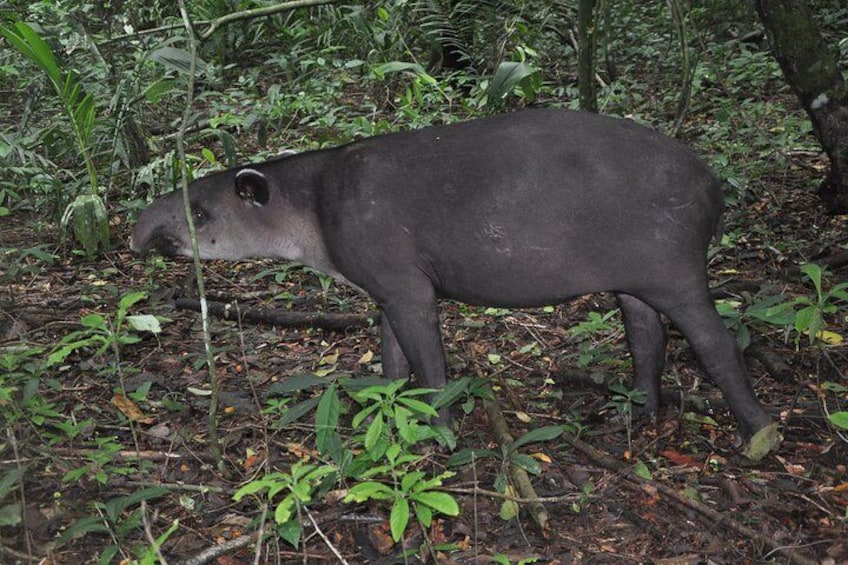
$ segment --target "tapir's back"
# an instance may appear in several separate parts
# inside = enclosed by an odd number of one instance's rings
[[[722,209],[722,195],[712,171],[682,144],[634,123],[580,112],[538,110],[365,140],[338,150],[345,174],[325,188],[324,202],[333,212],[326,215],[326,237],[335,261],[355,279],[359,272],[396,268],[404,262],[426,272],[444,295],[471,302],[517,306],[551,303],[571,295],[600,290],[627,290],[684,269],[703,270],[704,253]]]

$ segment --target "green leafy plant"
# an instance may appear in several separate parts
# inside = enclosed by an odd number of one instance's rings
[[[286,491],[281,517],[291,520],[299,505],[307,503],[320,482],[330,475],[353,483],[345,502],[363,502],[369,500],[391,501],[390,521],[393,538],[398,541],[406,530],[413,515],[421,527],[430,527],[434,514],[457,515],[459,510],[455,498],[437,489],[453,473],[447,472],[432,478],[417,468],[424,457],[412,451],[414,447],[428,441],[436,441],[453,449],[457,440],[445,427],[432,425],[427,421],[437,415],[436,409],[419,398],[432,392],[426,389],[402,390],[407,381],[364,377],[359,379],[342,376],[330,380],[311,374],[300,374],[275,387],[273,394],[324,387],[323,393],[291,406],[278,402],[273,410],[280,410],[285,425],[315,410],[316,445],[320,453],[336,463],[332,465],[291,468],[291,473],[268,475],[259,486],[246,486],[241,492],[256,492],[265,489],[276,494]],[[340,391],[360,406],[351,423],[353,434],[345,440],[339,431],[340,415],[345,410]],[[287,541],[299,539],[294,526],[284,528]],[[294,487],[305,482],[308,486]]]
[[[465,467],[482,458],[493,458],[501,461],[501,467],[495,479],[494,487],[497,492],[511,494],[515,492],[510,483],[509,466],[514,465],[534,475],[540,475],[542,468],[538,461],[531,456],[520,452],[521,448],[530,444],[551,441],[560,436],[569,427],[562,425],[558,426],[548,426],[532,430],[518,438],[510,445],[501,445],[501,453],[488,449],[463,449],[453,454],[448,461],[448,467]],[[504,521],[518,515],[518,504],[510,499],[503,503],[500,514]]]
[[[100,563],[111,563],[120,552],[127,558],[126,548],[132,533],[143,531],[142,513],[145,503],[164,497],[169,493],[168,489],[161,487],[148,487],[134,492],[128,495],[115,498],[102,502],[92,502],[93,510],[91,515],[82,518],[64,530],[55,542],[57,549],[76,537],[89,534],[108,534],[114,543],[106,545],[102,550],[100,556]],[[138,563],[152,565],[158,561],[154,559],[155,547],[138,546],[134,552],[141,557]],[[176,530],[178,523],[174,522],[155,542],[158,547]]]
[[[828,291],[823,290],[822,278],[824,273],[821,267],[815,264],[808,264],[801,266],[801,270],[813,284],[816,294],[812,296],[803,296],[796,299],[793,306],[801,308],[795,312],[794,328],[796,332],[796,347],[803,335],[807,335],[811,345],[818,341],[825,342],[828,336],[825,332],[825,315],[834,314],[837,310],[836,301],[848,302],[848,282],[835,285]]]
[[[91,156],[91,142],[96,113],[96,108],[93,96],[85,92],[75,73],[71,71],[63,73],[50,46],[26,22],[16,22],[10,27],[0,26],[0,32],[10,44],[44,72],[61,102],[70,123],[89,181],[89,193],[77,197],[68,207],[62,217],[62,226],[66,229],[72,218],[75,237],[82,245],[87,256],[92,257],[99,247],[108,247],[110,236],[108,219],[103,201],[100,197],[97,171]]]
[[[88,460],[87,464],[68,471],[62,478],[63,482],[70,482],[79,480],[85,476],[95,480],[101,484],[106,484],[110,475],[127,475],[137,471],[136,467],[120,464],[114,464],[117,460],[117,454],[126,448],[113,437],[99,437],[94,439],[95,447],[84,454],[84,458]]]
[[[487,449],[462,449],[453,454],[448,461],[448,467],[460,467],[470,464],[475,460],[486,457],[499,459],[510,462],[530,473],[536,475],[541,474],[541,466],[536,459],[518,451],[524,446],[535,443],[551,441],[559,437],[569,427],[561,425],[559,426],[547,426],[534,429],[521,436],[508,446],[502,446],[502,453]],[[500,487],[506,484],[506,477],[500,475],[496,481],[496,486]],[[504,491],[499,488],[499,493]]]
[[[532,102],[541,86],[540,71],[525,60],[519,61],[507,61],[500,63],[496,69],[488,90],[486,105],[493,110],[497,110],[503,107],[505,99],[516,91],[520,91],[520,97],[527,102]],[[523,49],[522,54],[527,50]]]
[[[67,356],[76,351],[85,348],[95,348],[94,356],[102,355],[108,350],[119,351],[121,346],[138,342],[142,338],[135,332],[142,331],[147,331],[157,334],[161,331],[159,320],[153,315],[128,315],[129,309],[138,302],[146,298],[146,292],[136,291],[122,297],[113,321],[109,316],[98,313],[87,314],[80,320],[85,329],[72,332],[61,339],[58,345],[47,358],[47,366],[52,366],[62,362]]]
[[[456,440],[448,429],[426,423],[427,419],[437,416],[436,409],[417,398],[432,392],[426,389],[402,390],[406,380],[394,380],[352,391],[350,396],[362,407],[351,420],[354,433],[353,440],[364,448],[364,452],[353,459],[349,468],[350,474],[366,480],[351,487],[345,501],[363,502],[368,500],[391,501],[390,526],[393,539],[399,541],[408,527],[412,510],[418,523],[425,528],[430,527],[434,513],[439,513],[451,516],[459,515],[459,507],[452,495],[436,490],[453,473],[447,472],[428,478],[426,473],[414,468],[424,458],[412,451],[413,446],[426,441],[435,440],[453,447]]]
[[[848,431],[848,411],[839,411],[828,415],[828,421],[833,425],[838,428],[842,430]]]
[[[472,378],[468,377],[463,377],[458,379],[453,379],[448,382],[445,388],[435,395],[432,401],[432,405],[434,409],[438,410],[443,407],[458,404],[465,415],[471,414],[479,400],[493,400],[494,396],[490,384],[490,379],[479,377]]]
[[[437,491],[445,479],[454,475],[450,471],[428,479],[423,471],[401,471],[403,466],[419,459],[416,455],[415,460],[402,455],[400,446],[391,446],[385,454],[386,465],[379,468],[377,472],[391,471],[395,480],[391,485],[376,481],[365,481],[352,486],[344,500],[348,502],[365,502],[371,500],[382,500],[391,501],[390,526],[392,537],[395,542],[400,540],[408,527],[411,515],[410,505],[414,511],[417,522],[424,528],[430,528],[434,514],[442,514],[456,517],[459,513],[459,506],[454,497],[448,493]]]
[[[581,369],[597,363],[611,364],[618,362],[612,355],[614,344],[622,331],[621,324],[615,317],[619,310],[612,310],[603,314],[593,311],[588,313],[587,318],[569,329],[569,335],[577,342],[578,350],[576,357],[577,364]]]
[[[9,284],[13,282],[21,281],[23,277],[36,276],[46,268],[54,264],[56,260],[56,256],[49,252],[47,243],[27,248],[0,248],[3,259],[4,268],[0,276],[0,283]]]
[[[330,465],[314,465],[302,460],[293,464],[289,472],[270,473],[259,479],[250,482],[238,489],[232,497],[238,502],[246,496],[256,494],[264,491],[269,501],[275,504],[274,511],[274,519],[278,526],[279,535],[294,547],[298,546],[302,537],[302,513],[305,506],[311,502],[315,492],[327,476],[337,473],[337,469]]]
[[[612,408],[621,416],[624,421],[627,432],[628,448],[630,448],[632,441],[632,435],[633,415],[636,410],[635,406],[643,406],[646,402],[647,398],[647,394],[643,391],[639,389],[631,389],[619,381],[614,381],[608,387],[611,393],[611,399],[605,404],[604,408]]]
[[[44,375],[44,348],[22,345],[16,348],[9,348],[0,355],[0,412],[6,425],[10,426],[24,419],[36,426],[42,426],[47,423],[58,425],[65,418],[56,406],[40,389]],[[54,388],[62,388],[58,383],[48,381],[47,385]]]
[[[784,294],[768,294],[756,297],[748,306],[742,309],[743,302],[736,300],[723,300],[717,302],[717,308],[724,320],[725,325],[735,331],[741,348],[746,349],[751,340],[749,326],[759,324],[785,328],[788,334],[793,334],[796,348],[800,347],[803,336],[807,336],[809,345],[832,343],[836,344],[842,341],[841,337],[826,330],[826,316],[834,314],[838,311],[838,302],[848,303],[848,283],[839,283],[828,290],[824,290],[823,279],[824,273],[820,266],[813,264],[806,264],[799,268],[814,288],[816,294],[799,296],[787,300]]]
[[[27,470],[27,466],[20,466],[6,471],[0,475],[0,516],[0,527],[7,526],[19,526],[22,517],[21,510],[21,506],[19,502],[5,502],[9,494],[19,488],[21,481]]]

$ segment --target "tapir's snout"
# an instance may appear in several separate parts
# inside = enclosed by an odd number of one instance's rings
[[[177,255],[182,247],[180,239],[174,233],[173,227],[155,220],[157,216],[153,206],[142,213],[130,237],[130,249],[137,254],[144,254],[150,251],[157,251],[166,256],[172,256]]]
[[[181,247],[178,241],[172,236],[166,232],[166,228],[161,226],[150,233],[149,237],[138,237],[136,233],[131,236],[130,247],[132,251],[138,254],[143,254],[149,251],[154,250],[166,256],[173,256],[178,255]]]

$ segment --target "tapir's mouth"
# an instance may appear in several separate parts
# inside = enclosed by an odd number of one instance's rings
[[[163,233],[158,233],[153,236],[150,241],[149,247],[157,250],[162,254],[166,256],[173,256],[179,254],[180,247],[175,239]]]
[[[172,236],[166,233],[164,229],[160,227],[155,230],[148,238],[139,240],[133,236],[131,243],[131,249],[137,253],[143,253],[149,250],[155,250],[166,256],[173,256],[178,255],[181,248],[179,241]]]

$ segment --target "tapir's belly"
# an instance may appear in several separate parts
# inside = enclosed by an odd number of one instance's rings
[[[466,217],[463,221],[425,230],[409,240],[409,245],[395,246],[392,258],[397,269],[410,268],[412,277],[422,273],[428,277],[439,296],[474,304],[508,307],[533,307],[563,302],[575,296],[599,291],[616,291],[638,294],[674,279],[681,270],[699,272],[703,269],[705,244],[704,237],[693,237],[691,223],[682,227],[666,226],[660,231],[648,218],[635,223],[570,219],[556,223],[545,223],[543,214],[541,219],[497,222]]]

